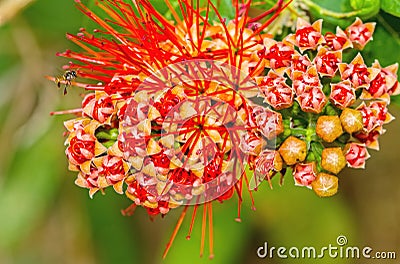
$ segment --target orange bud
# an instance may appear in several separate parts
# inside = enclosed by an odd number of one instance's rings
[[[297,162],[301,162],[305,160],[307,152],[307,147],[306,142],[297,138],[293,136],[289,136],[282,144],[280,147],[279,152],[284,160],[288,165],[293,165],[297,163]]]
[[[332,142],[340,136],[343,132],[340,120],[338,116],[320,116],[317,121],[316,127],[316,131],[317,135],[325,141],[330,143],[331,142]]]
[[[322,172],[318,174],[316,179],[311,183],[312,188],[317,195],[321,197],[327,197],[332,196],[337,193],[338,187],[338,179],[336,176]]]
[[[350,134],[361,130],[363,127],[362,115],[360,111],[354,109],[346,108],[345,108],[340,116],[340,120],[344,130]]]
[[[335,147],[337,148],[325,148],[322,152],[322,159],[321,164],[323,168],[324,169],[331,172],[335,174],[337,174],[345,167],[346,163],[346,159],[340,147]]]

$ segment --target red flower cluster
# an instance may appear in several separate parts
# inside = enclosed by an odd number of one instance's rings
[[[391,95],[398,94],[400,89],[397,80],[397,64],[382,68],[377,60],[371,67],[367,67],[359,53],[349,64],[342,60],[342,52],[353,47],[361,50],[372,38],[375,23],[363,23],[358,19],[344,31],[338,28],[336,33],[321,34],[322,19],[310,24],[299,17],[296,32],[277,42],[264,30],[286,7],[281,0],[261,17],[273,14],[266,23],[255,24],[256,20],[247,16],[250,5],[239,5],[235,0],[237,12],[234,19],[227,21],[221,17],[213,3],[208,1],[204,10],[192,5],[191,1],[179,0],[183,20],[171,6],[170,11],[175,20],[171,22],[158,13],[148,0],[135,0],[132,6],[120,0],[96,3],[111,17],[103,20],[78,1],[77,7],[104,29],[92,34],[83,29],[76,35],[67,34],[69,38],[84,49],[84,53],[67,51],[58,55],[74,60],[67,68],[76,72],[82,82],[65,81],[66,85],[72,84],[87,89],[81,108],[71,111],[79,116],[64,123],[69,133],[66,143],[66,152],[71,170],[79,172],[76,184],[89,189],[90,196],[111,186],[118,193],[126,195],[133,203],[124,213],[130,214],[138,206],[144,207],[150,216],[165,215],[173,208],[184,206],[183,212],[167,248],[167,252],[185,215],[189,205],[193,205],[192,227],[198,206],[204,203],[201,249],[203,253],[206,219],[208,214],[210,238],[212,235],[212,202],[230,199],[237,192],[239,199],[239,219],[243,190],[254,191],[265,178],[272,185],[271,178],[278,173],[283,177],[283,171],[291,171],[296,184],[312,188],[319,196],[329,196],[336,193],[338,186],[337,174],[345,167],[363,168],[368,155],[367,148],[377,148],[377,138],[384,132],[383,125],[392,120],[387,108]],[[209,21],[211,11],[215,14],[219,21]]]

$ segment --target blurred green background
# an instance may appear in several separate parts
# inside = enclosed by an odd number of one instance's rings
[[[98,263],[102,264],[117,263],[297,263],[397,263],[392,260],[354,260],[338,259],[308,260],[259,259],[255,251],[266,242],[271,246],[313,246],[317,248],[331,244],[336,245],[336,236],[345,235],[352,246],[369,246],[376,251],[395,251],[400,259],[400,139],[400,124],[398,119],[386,126],[387,132],[380,140],[381,152],[370,151],[372,158],[367,162],[367,170],[345,170],[340,175],[340,190],[336,197],[321,199],[305,188],[294,187],[292,179],[286,179],[283,188],[275,182],[273,191],[264,183],[255,195],[257,211],[250,210],[249,198],[243,205],[242,223],[235,222],[237,207],[235,199],[224,203],[214,205],[215,257],[211,262],[206,256],[199,258],[201,218],[197,218],[191,241],[186,240],[191,209],[166,259],[160,258],[180,213],[180,209],[152,222],[141,207],[130,217],[121,216],[120,210],[130,205],[127,198],[115,194],[110,189],[105,196],[98,194],[91,201],[87,191],[74,186],[75,174],[67,171],[67,160],[64,155],[63,121],[70,116],[49,116],[50,111],[79,107],[81,99],[79,90],[72,88],[66,97],[52,82],[45,79],[45,75],[62,75],[61,67],[66,61],[56,57],[55,53],[69,48],[80,50],[65,39],[65,32],[76,33],[80,27],[93,25],[75,7],[72,1],[37,0],[22,8],[24,1],[14,1],[2,0],[0,5],[0,263],[44,263]],[[369,64],[377,56],[383,66],[400,61],[400,47],[397,28],[392,34],[379,26],[373,40],[365,52]],[[400,117],[400,108],[392,103],[390,110],[394,116]]]

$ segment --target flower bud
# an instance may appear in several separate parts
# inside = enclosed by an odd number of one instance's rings
[[[317,135],[325,141],[330,143],[331,142],[332,142],[340,136],[343,132],[340,120],[338,116],[320,116],[317,121],[316,127],[316,131]]]
[[[282,119],[282,115],[279,113],[264,107],[254,107],[251,118],[251,122],[266,138],[270,140],[275,138],[278,135],[283,132],[284,128],[283,127]]]
[[[303,19],[298,18],[297,22],[295,35],[289,40],[294,42],[294,44],[298,46],[301,52],[308,49],[312,49],[313,50],[317,48],[320,44],[324,42],[324,39],[321,33],[322,23],[322,19],[315,21],[312,25]]]
[[[351,82],[348,79],[344,81],[338,83],[332,84],[331,85],[330,101],[337,107],[341,109],[348,107],[353,104],[356,99],[355,90],[352,86]]]
[[[345,108],[342,112],[340,116],[340,119],[343,129],[350,134],[361,130],[363,128],[362,115],[360,111],[349,108]]]
[[[347,162],[348,167],[355,168],[365,168],[365,163],[366,161],[370,156],[365,145],[366,144],[354,143],[347,143],[343,151],[344,154]]]
[[[279,152],[284,160],[287,164],[288,165],[293,165],[299,162],[301,162],[305,160],[307,152],[307,147],[306,142],[297,138],[293,136],[289,136],[282,144],[279,149]]]
[[[336,147],[338,148],[325,148],[322,152],[322,157],[321,164],[323,168],[324,169],[335,174],[337,174],[345,167],[346,163],[346,159],[342,152],[341,147]]]
[[[316,174],[317,174],[316,170],[316,166],[315,162],[312,162],[308,163],[300,163],[296,164],[296,165],[293,172],[295,183],[295,185],[301,186],[305,186],[309,188],[311,188],[311,184],[316,178]]]
[[[341,51],[329,51],[325,48],[320,48],[317,55],[314,59],[314,62],[321,77],[326,76],[332,78],[335,74],[338,68],[337,64],[341,62],[342,60],[342,55]]]
[[[258,87],[262,94],[266,98],[263,100],[274,108],[278,110],[290,107],[293,103],[293,99],[294,95],[293,89],[285,83],[286,80],[287,79],[277,74],[272,70],[268,72],[268,75],[263,78]]]
[[[297,100],[301,108],[304,112],[308,112],[317,114],[321,112],[325,105],[326,105],[327,101],[326,97],[321,87],[318,87],[306,86],[303,92],[297,96],[296,100]]]
[[[376,23],[373,22],[369,23],[363,23],[361,19],[357,18],[356,18],[355,22],[348,27],[347,27],[345,31],[355,48],[362,50],[367,43],[371,40],[372,40],[372,35],[374,31]]]
[[[251,132],[247,132],[241,136],[239,146],[240,150],[247,155],[257,155],[260,153],[263,143],[262,138],[255,133]]]
[[[321,197],[327,197],[332,196],[337,193],[338,187],[338,179],[336,176],[329,174],[321,172],[317,176],[315,180],[311,183],[312,188],[317,195]]]

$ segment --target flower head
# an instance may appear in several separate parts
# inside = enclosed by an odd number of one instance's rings
[[[91,33],[82,28],[77,35],[67,34],[69,39],[83,48],[84,52],[67,51],[57,54],[72,61],[65,68],[75,71],[77,78],[72,81],[49,77],[59,85],[63,83],[87,89],[80,108],[70,111],[78,116],[64,123],[67,130],[66,153],[70,169],[77,172],[76,185],[89,189],[89,196],[112,187],[116,193],[127,196],[133,204],[122,213],[131,215],[136,207],[143,207],[150,217],[163,216],[179,206],[184,208],[165,251],[166,255],[189,207],[193,207],[191,232],[198,207],[203,206],[203,224],[200,253],[204,252],[205,222],[209,217],[210,254],[212,258],[212,203],[239,197],[238,222],[244,189],[251,193],[266,179],[272,188],[271,177],[291,170],[296,184],[312,188],[319,197],[331,196],[338,191],[338,178],[324,171],[338,174],[346,165],[357,168],[363,167],[368,155],[366,148],[376,148],[378,137],[384,133],[383,126],[393,119],[387,108],[391,96],[400,92],[397,80],[397,64],[382,68],[377,60],[371,67],[365,65],[362,55],[358,54],[350,63],[343,61],[342,53],[352,47],[362,49],[372,38],[374,23],[363,24],[359,19],[344,31],[338,28],[336,32],[322,35],[322,19],[311,24],[299,17],[295,32],[277,41],[266,29],[285,9],[291,2],[278,1],[276,6],[255,18],[248,17],[250,4],[240,4],[235,0],[236,15],[229,19],[222,18],[212,0],[205,1],[204,8],[186,0],[178,0],[180,15],[167,0],[172,21],[158,12],[148,0],[137,0],[129,4],[121,0],[96,2],[109,18],[100,17],[79,1],[76,6],[101,28]],[[249,176],[247,168],[255,175]]]
[[[331,50],[337,51],[339,50],[343,50],[348,48],[352,48],[353,46],[351,41],[343,30],[339,27],[337,27],[336,30],[336,34],[329,32],[325,33],[324,37],[325,41],[325,45]]]
[[[296,185],[303,186],[310,188],[312,183],[316,178],[317,171],[315,162],[310,162],[312,163],[300,163],[296,164],[295,168],[293,173]]]
[[[355,88],[368,88],[371,82],[376,76],[378,73],[380,71],[374,68],[369,68],[365,65],[364,60],[360,53],[352,60],[351,64],[342,63],[338,64],[342,80],[349,80]]]
[[[331,88],[330,101],[337,107],[341,109],[343,109],[347,107],[352,105],[355,101],[356,99],[355,90],[349,80],[348,80],[337,83],[335,83],[331,84]]]
[[[289,38],[295,45],[299,47],[300,51],[302,52],[308,49],[316,49],[320,44],[324,42],[324,39],[321,33],[322,25],[322,21],[321,19],[314,22],[312,25],[303,19],[299,18],[297,21],[297,25],[295,34],[289,37]]]
[[[350,40],[356,48],[362,50],[367,43],[372,40],[372,36],[375,28],[376,23],[363,23],[361,19],[357,18],[356,18],[355,22],[348,27],[345,30]]]
[[[365,144],[355,143],[347,143],[343,151],[345,155],[347,163],[348,166],[354,168],[363,168],[365,167],[365,163],[366,161],[370,156],[366,148]]]

